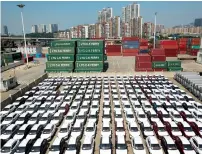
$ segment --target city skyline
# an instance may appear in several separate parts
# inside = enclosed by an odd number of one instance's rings
[[[22,2],[26,5],[24,9],[24,13],[25,31],[30,33],[30,27],[33,25],[37,25],[43,23],[55,23],[59,25],[61,30],[69,29],[70,27],[75,26],[81,24],[91,24],[97,22],[97,12],[103,8],[111,7],[113,10],[113,16],[120,16],[122,19],[122,8],[132,3],[132,2],[87,2],[48,2],[51,5],[46,5],[46,2]],[[156,9],[158,13],[157,24],[162,24],[166,27],[171,27],[176,25],[185,24],[193,22],[195,18],[200,18],[200,11],[197,12],[197,8],[202,8],[202,2],[142,2],[138,2],[141,6],[140,14],[143,18],[143,23],[148,22],[153,22],[154,18],[154,13]],[[20,16],[20,10],[16,6],[17,2],[2,2],[2,25],[8,25],[10,34],[16,32],[21,33],[22,30]],[[84,12],[85,6],[95,6],[90,9],[85,11]],[[195,11],[188,11],[190,6],[195,6]],[[37,10],[33,14],[33,9],[29,9],[37,6],[38,4]],[[75,5],[81,11],[76,13],[77,9],[73,9]],[[58,8],[57,11],[50,11],[54,9]],[[45,5],[48,9],[42,9]],[[157,8],[152,8],[155,4]],[[13,12],[7,12],[11,10]],[[164,17],[166,14],[166,19]],[[66,10],[63,9],[66,8]]]

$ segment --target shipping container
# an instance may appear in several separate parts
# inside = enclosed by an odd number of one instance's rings
[[[61,69],[59,70],[73,69],[74,67],[74,62],[64,62],[58,61],[55,61],[51,62],[46,62],[46,69]]]
[[[166,56],[164,55],[152,55],[151,57],[152,61],[166,61]]]
[[[76,45],[76,41],[74,40],[61,40],[57,41],[52,41],[51,43],[51,47],[75,47]]]
[[[136,66],[135,64],[136,68],[152,68],[152,62],[140,62],[136,61]]]
[[[57,54],[59,55],[55,54],[50,54],[52,55],[48,55],[47,58],[48,61],[74,61],[74,59],[75,59],[73,54]]]
[[[148,54],[139,54],[137,55],[136,56],[136,61],[139,62],[151,62],[151,56]]]
[[[113,52],[119,53],[117,52],[121,53],[121,47],[120,49],[116,49],[115,47],[115,49],[111,48],[105,48],[105,53],[115,53]]]
[[[107,52],[106,55],[109,56],[122,56],[122,53],[120,52]]]
[[[151,51],[151,55],[165,55],[165,50],[163,49],[152,49]]]
[[[75,65],[75,69],[80,70],[82,69],[83,70],[100,69],[103,69],[103,61],[98,62],[100,61],[93,61],[83,62],[79,61],[78,63],[76,60]]]
[[[104,55],[104,61],[107,61],[107,55]]]
[[[104,51],[103,47],[78,47],[77,50],[77,54],[103,54],[104,52]]]
[[[57,47],[58,48],[54,47],[52,47],[48,49],[48,53],[51,54],[75,54],[75,48],[73,47],[64,47],[66,48],[62,47],[64,48],[60,47],[61,48]]]
[[[121,48],[121,45],[106,45],[105,49],[112,49],[110,48],[115,49],[116,49],[119,48],[117,49]]]
[[[147,49],[143,49],[139,50],[139,53],[149,53],[149,50]]]
[[[82,72],[88,72],[86,73],[93,72],[103,72],[103,69],[99,69],[87,70],[83,70],[75,69],[74,73],[75,72],[79,73]]]
[[[166,69],[167,67],[167,63],[165,62],[161,62],[157,61],[159,62],[152,62],[152,68],[161,68]]]
[[[91,54],[93,55],[89,54],[77,54],[76,57],[76,61],[103,61],[103,54]]]
[[[140,72],[144,72],[142,71],[148,72],[152,72],[154,70],[151,68],[135,68],[135,71]]]
[[[104,48],[104,41],[102,40],[81,40],[77,41],[77,46],[80,47],[93,47]]]
[[[167,69],[159,68],[153,68],[153,71],[160,71],[158,72],[163,71],[167,71]]]
[[[73,69],[66,69],[62,70],[58,69],[45,69],[45,72],[50,73],[61,73],[62,72],[69,73],[73,72]]]
[[[200,45],[193,45],[192,44],[191,49],[200,49]]]
[[[167,66],[168,68],[173,67],[181,67],[181,61],[167,61]]]
[[[124,52],[123,51],[122,56],[126,57],[129,56],[135,56],[139,53],[137,52],[133,53],[135,52],[131,53]]]
[[[122,49],[122,53],[134,53],[138,54],[139,50],[140,49]]]
[[[169,45],[167,46],[172,45],[177,45],[179,43],[175,40],[161,40],[160,43],[162,45]]]
[[[137,37],[122,37],[122,41],[138,41],[140,39]]]
[[[171,71],[183,71],[183,68],[179,67],[170,67],[166,70]]]

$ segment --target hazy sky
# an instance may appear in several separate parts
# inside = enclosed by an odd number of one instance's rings
[[[106,1],[98,2],[52,2],[28,2],[20,2],[26,5],[24,9],[23,8],[24,15],[25,31],[30,33],[31,29],[31,25],[55,23],[59,24],[59,29],[62,30],[66,29],[72,26],[75,26],[79,24],[91,24],[97,22],[97,17],[98,11],[105,7],[113,7],[113,16],[121,16],[121,8],[129,4],[132,4],[132,1],[116,2],[104,2]],[[194,18],[202,17],[201,7],[202,9],[202,2],[172,2],[174,1],[166,2],[142,2],[138,2],[140,5],[140,14],[143,18],[143,22],[154,22],[154,12],[158,12],[157,19],[157,24],[163,24],[167,27],[194,22]],[[19,2],[1,2],[1,25],[7,25],[9,33],[22,33],[22,27],[21,22],[20,9],[16,6]]]

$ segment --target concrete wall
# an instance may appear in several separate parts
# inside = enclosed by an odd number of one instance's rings
[[[1,110],[7,105],[13,103],[17,98],[22,96],[28,91],[32,89],[32,87],[36,86],[41,82],[48,77],[47,73],[43,75],[34,81],[30,83],[30,84],[18,91],[14,94],[9,97],[3,101],[1,103]]]

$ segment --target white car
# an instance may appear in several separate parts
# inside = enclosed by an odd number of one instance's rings
[[[161,140],[161,144],[163,149],[164,149],[165,153],[170,154],[180,154],[179,150],[178,150],[174,140],[169,136],[163,136]]]
[[[181,139],[177,142],[175,142],[178,148],[182,147],[183,153],[186,154],[196,154],[196,153],[192,146],[190,142],[187,138],[183,136],[179,136],[179,139]]]
[[[201,154],[202,154],[202,139],[200,137],[196,136],[195,136],[191,138],[190,141],[190,142],[192,146],[196,152],[196,153]]]
[[[148,121],[145,121],[140,124],[140,129],[142,132],[144,138],[146,138],[148,136],[154,136],[154,132],[151,125]]]
[[[148,119],[145,112],[142,110],[140,110],[136,112],[136,114],[137,120],[139,124],[143,122],[144,123],[146,121],[148,121]]]
[[[42,131],[43,131],[43,125],[37,124],[33,125],[33,126],[29,132],[29,133],[26,137],[26,139],[35,139],[40,136]]]
[[[110,126],[110,122],[108,121],[103,120],[102,125],[101,135],[104,136],[111,136],[112,135],[112,131]]]
[[[53,116],[53,114],[48,112],[44,113],[42,117],[41,116],[38,122],[38,124],[41,124],[45,126],[46,124],[50,122],[50,121]]]
[[[150,154],[164,154],[164,153],[161,147],[158,142],[157,138],[154,136],[148,136],[146,139],[146,143],[148,150]]]
[[[136,136],[133,138],[131,138],[132,147],[133,151],[133,154],[146,154],[146,150],[143,143],[142,138],[140,136]]]
[[[41,138],[46,139],[49,141],[51,140],[54,135],[56,131],[56,126],[54,124],[48,123],[50,124],[47,124],[43,131],[41,135]]]
[[[197,111],[193,111],[192,114],[195,118],[197,121],[202,122],[202,112]]]
[[[76,113],[74,111],[70,110],[67,114],[65,120],[64,118],[64,123],[68,123],[67,124],[71,123],[73,125],[76,119]]]
[[[184,121],[179,112],[175,110],[173,110],[169,112],[170,115],[172,120],[176,122],[176,123],[181,122],[183,122]]]
[[[121,109],[118,109],[114,110],[114,117],[116,122],[121,121],[123,121],[122,113]]]
[[[162,117],[162,121],[166,122],[167,121],[167,122],[171,122],[172,120],[168,112],[165,110],[164,109],[160,109],[161,110],[157,109],[157,113],[158,113],[159,117]],[[161,118],[160,118],[161,119]]]
[[[104,153],[105,154],[111,154],[112,152],[112,148],[111,137],[107,136],[101,136],[100,143],[100,149],[99,147],[100,154]]]
[[[41,118],[42,114],[41,114],[37,112],[33,114],[30,118],[27,123],[33,125],[37,123],[38,123],[39,119]]]
[[[140,136],[140,132],[137,125],[135,121],[133,122],[129,122],[128,125],[128,129],[130,136],[135,137]]]
[[[116,121],[115,124],[116,132],[114,133],[118,136],[125,136],[125,130],[124,126],[123,121]]]
[[[32,127],[32,125],[26,124],[24,124],[24,126],[23,124],[15,134],[13,137],[13,139],[18,139],[19,140],[23,139],[25,135],[27,135],[30,130]]]
[[[142,101],[142,106],[144,111],[146,112],[152,109],[153,109],[151,105],[148,101]]]
[[[5,106],[1,112],[0,110],[0,114],[5,115],[7,115],[12,112],[16,109],[16,106],[12,104],[7,105],[6,108]]]
[[[84,138],[83,145],[82,145],[80,150],[80,154],[94,154],[94,150],[95,142],[93,137],[91,136],[92,137],[88,136],[84,136]]]
[[[57,126],[59,126],[63,119],[63,113],[57,112],[52,116],[52,121],[51,119],[50,123],[53,124]]]
[[[64,123],[60,126],[57,136],[58,138],[62,138],[67,137],[70,135],[71,131],[71,123],[67,124],[68,123]]]
[[[84,124],[80,122],[75,122],[75,123],[72,127],[71,132],[71,136],[75,137],[78,138],[76,137],[81,137],[83,135],[82,132],[83,134]]]
[[[116,147],[115,151],[116,149],[116,154],[128,154],[127,147],[125,140],[125,137],[123,136],[116,136]]]
[[[84,135],[88,137],[92,137],[91,136],[95,137],[96,133],[96,129],[97,131],[96,127],[97,129],[96,123],[93,123],[89,121],[86,125],[86,127],[84,131]]]

